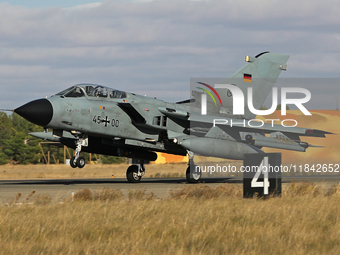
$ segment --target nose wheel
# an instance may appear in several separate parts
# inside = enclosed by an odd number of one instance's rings
[[[85,159],[84,157],[78,157],[78,159],[74,158],[76,157],[74,155],[70,160],[70,164],[72,168],[83,168],[85,165],[86,164]]]
[[[87,136],[83,136],[83,138],[79,138],[76,142],[76,145],[75,156],[71,157],[70,162],[71,167],[74,168],[82,168],[84,167],[86,163],[84,157],[81,157],[80,154],[82,147],[83,146],[87,146],[88,144],[88,140]]]
[[[71,156],[70,162],[70,166],[73,168],[77,168],[77,166],[76,161],[74,155],[72,158]]]
[[[78,157],[77,160],[75,156],[73,156],[70,160],[70,164],[72,168],[83,168],[85,165],[86,164],[85,159],[84,157]]]

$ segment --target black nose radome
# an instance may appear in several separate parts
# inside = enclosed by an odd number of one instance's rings
[[[37,99],[39,100],[32,101],[14,110],[14,112],[18,114],[27,120],[35,124],[45,127],[51,121],[53,114],[53,109],[52,105],[49,100],[45,99]]]

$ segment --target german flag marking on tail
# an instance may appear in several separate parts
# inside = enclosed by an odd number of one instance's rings
[[[244,82],[251,82],[252,80],[252,76],[253,75],[249,74],[244,73]]]

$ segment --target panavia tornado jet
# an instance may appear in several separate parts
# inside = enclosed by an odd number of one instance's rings
[[[227,90],[211,84],[197,81],[191,98],[183,102],[172,103],[95,84],[77,84],[46,99],[39,99],[28,103],[14,110],[18,114],[33,123],[54,131],[52,132],[35,132],[30,135],[53,141],[57,141],[75,150],[75,155],[70,159],[70,164],[73,168],[85,166],[85,159],[79,155],[81,151],[100,154],[132,158],[138,160],[139,164],[129,166],[126,173],[127,181],[132,182],[139,182],[145,172],[144,162],[156,160],[158,152],[180,155],[189,155],[189,165],[186,171],[187,182],[199,182],[202,173],[195,168],[193,159],[194,155],[198,155],[240,160],[244,159],[245,154],[252,153],[263,153],[261,147],[267,147],[290,150],[303,151],[312,146],[300,140],[300,136],[323,137],[331,132],[295,127],[287,127],[270,123],[258,125],[242,125],[256,117],[245,105],[243,114],[233,115],[233,101],[235,90]],[[282,70],[286,70],[287,55],[265,52],[253,57],[246,56],[246,65],[224,82],[230,84],[246,95],[248,87],[252,87],[252,102],[254,108],[259,109],[272,89]]]

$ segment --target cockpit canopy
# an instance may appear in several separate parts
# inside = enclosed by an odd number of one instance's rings
[[[63,91],[56,94],[57,96],[70,97],[76,98],[81,97],[85,97],[85,95],[88,97],[112,98],[125,98],[127,97],[127,93],[122,91],[116,90],[99,85],[89,84],[79,84],[71,87]]]

